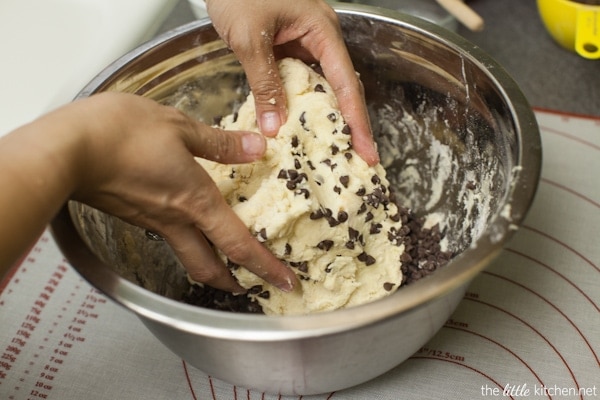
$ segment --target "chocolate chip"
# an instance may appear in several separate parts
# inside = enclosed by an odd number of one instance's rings
[[[367,205],[364,203],[362,203],[358,211],[357,210],[357,215],[363,214],[367,209]]]
[[[348,175],[344,175],[339,178],[340,183],[345,187],[343,188],[348,188],[349,181],[350,179]]]
[[[335,185],[333,189],[333,191],[339,195],[339,193],[340,195],[342,190],[340,186]]]
[[[344,211],[339,211],[337,217],[338,222],[342,223],[347,221],[348,219],[348,213]]]
[[[284,252],[284,256],[289,256],[292,252],[292,246],[288,243],[286,243],[285,246]]]
[[[351,154],[353,153],[348,152],[344,153],[345,158],[348,160],[352,159],[353,155]]]
[[[320,249],[325,251],[329,251],[333,246],[334,244],[335,243],[331,240],[326,239],[318,243],[317,246]]]
[[[334,143],[331,147],[331,151],[332,155],[337,155],[339,151],[339,149]]]
[[[299,262],[290,262],[290,266],[291,266],[298,269],[300,272],[307,273],[308,271],[308,262],[306,261],[303,261]]]
[[[466,188],[470,190],[472,190],[476,189],[476,185],[474,181],[470,181],[466,183]]]
[[[351,130],[349,126],[348,125],[344,125],[344,127],[342,129],[342,133],[348,135],[352,134],[351,133]]]
[[[324,217],[324,214],[322,210],[320,209],[313,211],[309,216],[310,219],[312,220],[316,220]]]
[[[279,179],[288,179],[288,176],[286,170],[282,169],[281,169],[278,174],[277,177]]]
[[[298,159],[294,159],[294,166],[296,169],[300,169],[301,168],[301,164],[299,160]]]
[[[295,135],[294,135],[291,140],[291,144],[293,148],[294,148],[298,147],[299,143],[298,137]]]
[[[368,266],[373,264],[376,262],[375,258],[369,255],[365,252],[363,252],[357,256],[357,259],[362,262],[363,262]]]
[[[389,282],[385,282],[383,285],[384,290],[388,291],[388,292],[392,290],[393,289],[395,285],[393,283]]]
[[[371,178],[371,182],[376,185],[380,183],[381,181],[380,177],[377,175],[373,175]]]
[[[327,115],[327,117],[331,122],[335,122],[337,119],[337,115],[335,113],[331,113]]]
[[[369,222],[370,221],[374,218],[374,216],[370,211],[368,212],[367,213],[365,218],[365,222]]]
[[[306,121],[305,116],[306,112],[302,112],[299,118],[300,123],[303,125],[307,122]]]
[[[356,195],[361,196],[361,197],[365,195],[366,193],[366,189],[363,187],[361,187],[356,193]]]
[[[381,232],[382,224],[378,223],[373,223],[375,224],[371,224],[369,232],[371,234],[377,234]]]
[[[305,199],[308,199],[310,197],[310,193],[308,189],[302,188],[295,191],[296,196],[297,195],[303,195]]]
[[[315,170],[316,169],[313,164],[309,159],[307,162],[307,164],[311,170]]]
[[[259,292],[258,297],[260,297],[264,299],[269,299],[270,297],[270,292],[268,291],[264,291],[260,293]]]
[[[248,294],[257,294],[263,291],[263,289],[262,285],[254,285],[256,286],[252,286],[249,290],[248,288]]]
[[[290,190],[295,190],[297,186],[295,182],[291,181],[287,181],[286,184],[286,188]]]
[[[345,243],[345,247],[348,249],[353,250],[355,247],[355,243],[352,241],[348,241]]]
[[[326,93],[326,92],[324,88],[321,84],[317,84],[314,88],[314,90],[315,92]]]
[[[257,238],[259,242],[265,242],[267,239],[267,233],[266,228],[261,228],[261,229],[258,234]]]
[[[245,196],[239,196],[238,199],[239,202],[244,202],[248,200]]]

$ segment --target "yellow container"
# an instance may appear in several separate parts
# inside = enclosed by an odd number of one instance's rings
[[[585,1],[559,0],[537,0],[538,8],[541,18],[546,28],[550,34],[559,44],[565,48],[575,52],[581,56],[588,59],[600,59],[600,1],[590,0]]]

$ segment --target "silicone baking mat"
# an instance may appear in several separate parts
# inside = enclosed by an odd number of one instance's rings
[[[64,260],[48,233],[43,235],[32,250],[0,285],[0,399],[12,400],[29,399],[192,399],[395,399],[516,398],[579,399],[600,398],[600,130],[600,119],[536,110],[542,134],[544,157],[542,177],[534,205],[525,222],[498,259],[474,280],[458,308],[437,335],[406,362],[377,379],[350,389],[316,396],[284,397],[259,393],[219,381],[188,365],[160,344],[133,315],[113,303],[81,279]]]

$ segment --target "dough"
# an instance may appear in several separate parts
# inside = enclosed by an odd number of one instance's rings
[[[198,159],[216,183],[226,200],[256,238],[293,269],[300,280],[294,292],[284,293],[243,268],[233,268],[233,273],[238,280],[261,305],[265,314],[276,315],[302,314],[334,310],[373,301],[394,292],[402,282],[401,260],[404,248],[402,238],[404,233],[398,208],[389,198],[388,182],[382,165],[370,167],[352,150],[349,129],[342,117],[332,88],[322,76],[299,60],[287,58],[278,63],[288,103],[288,119],[275,138],[267,138],[268,148],[264,158],[251,164],[226,165]],[[253,97],[251,93],[238,112],[223,118],[219,126],[225,129],[258,131]]]

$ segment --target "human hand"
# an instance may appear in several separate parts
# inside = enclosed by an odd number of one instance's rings
[[[337,16],[333,9],[322,0],[207,0],[207,10],[217,31],[221,37],[235,53],[244,68],[255,99],[257,122],[264,135],[275,136],[280,126],[286,119],[286,102],[279,74],[274,60],[287,56],[298,58],[308,63],[319,62],[325,76],[334,90],[343,116],[351,129],[353,149],[371,166],[380,161],[373,140],[361,84],[344,43]]]
[[[196,156],[224,163],[242,163],[254,161],[262,156],[266,147],[264,137],[256,133],[224,131],[212,128],[188,117],[175,109],[138,96],[105,92],[74,103],[79,109],[77,118],[85,121],[86,131],[80,164],[74,199],[119,217],[133,224],[155,232],[164,237],[193,279],[217,288],[237,293],[244,291],[208,244],[209,240],[230,259],[284,290],[291,290],[295,281],[294,273],[251,236],[247,228],[226,203],[211,178],[195,160]]]

